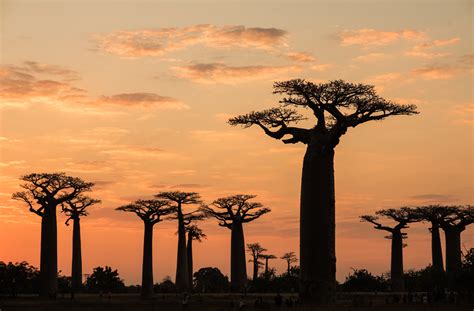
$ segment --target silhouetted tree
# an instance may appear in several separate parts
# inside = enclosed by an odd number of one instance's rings
[[[153,200],[138,200],[133,203],[116,208],[115,210],[135,213],[139,218],[143,220],[144,226],[144,240],[143,253],[142,276],[142,281],[141,296],[144,298],[149,298],[153,296],[153,263],[152,256],[153,252],[152,248],[153,244],[153,226],[164,219],[160,218],[163,216],[169,215],[175,212],[175,208],[169,206],[170,201],[166,200],[151,199]]]
[[[187,239],[187,251],[188,269],[189,281],[188,281],[192,288],[193,282],[193,240],[200,242],[207,237],[200,228],[193,224],[188,224],[190,225],[186,225],[185,229],[187,233],[188,238]]]
[[[170,276],[165,276],[162,281],[161,283],[158,283],[154,285],[154,288],[156,292],[163,293],[172,293],[176,292],[176,287],[174,283],[172,281]]]
[[[155,197],[168,200],[174,203],[176,214],[178,221],[178,238],[177,259],[176,278],[175,282],[177,290],[181,292],[189,291],[192,284],[189,284],[188,263],[186,245],[185,216],[196,212],[186,213],[183,212],[183,205],[192,204],[200,204],[201,200],[199,194],[194,192],[188,192],[174,191],[172,192],[159,192]]]
[[[12,199],[23,201],[28,205],[31,212],[41,217],[41,241],[40,276],[40,297],[56,298],[58,292],[57,269],[57,221],[56,208],[63,203],[71,200],[92,189],[93,183],[86,182],[79,178],[68,176],[63,173],[32,173],[34,174],[24,175],[19,179],[26,182],[20,186],[26,191],[17,192],[12,195]]]
[[[227,276],[224,276],[218,268],[209,267],[205,267],[198,270],[194,275],[195,282],[196,286],[196,291],[201,292],[222,292],[227,291],[229,286],[229,282]]]
[[[345,282],[341,286],[344,291],[351,292],[355,292],[384,291],[386,287],[387,280],[382,276],[375,276],[365,269],[351,269],[354,271],[346,277]]]
[[[392,209],[380,210],[376,212],[377,215],[388,218],[396,222],[396,225],[392,227],[384,226],[376,220],[380,217],[367,215],[361,216],[361,221],[369,222],[375,225],[374,228],[380,230],[388,231],[391,234],[387,238],[391,239],[392,243],[391,250],[391,278],[392,290],[396,292],[404,291],[403,270],[403,246],[404,248],[403,240],[407,234],[402,232],[402,230],[408,228],[408,223],[417,221],[418,219],[409,208],[402,208],[400,209]]]
[[[87,277],[85,284],[87,290],[94,293],[101,292],[108,292],[119,293],[125,291],[125,286],[123,282],[120,278],[117,270],[112,270],[110,266],[100,267],[100,266],[93,269],[93,273]]]
[[[290,272],[291,264],[294,263],[295,263],[298,261],[294,252],[287,252],[289,253],[285,253],[282,257],[279,258],[285,260],[287,263],[287,273],[289,276]]]
[[[90,206],[102,202],[84,195],[80,195],[72,199],[62,203],[62,212],[69,216],[64,224],[69,225],[69,221],[73,219],[73,230],[72,253],[71,280],[71,286],[72,292],[76,292],[80,290],[82,286],[82,263],[81,240],[80,221],[80,217],[88,214],[86,209]]]
[[[15,297],[19,294],[32,294],[37,292],[39,288],[39,272],[37,268],[27,263],[26,261],[6,264],[0,260],[0,296],[5,294],[11,297]]]
[[[262,254],[261,253],[260,258],[263,258],[265,261],[265,268],[264,275],[266,279],[268,279],[270,275],[269,274],[269,267],[268,262],[271,258],[272,259],[278,258],[274,255],[270,254]]]
[[[308,145],[303,162],[300,209],[300,252],[301,274],[300,295],[302,299],[322,302],[334,300],[336,281],[335,230],[334,148],[338,145],[340,138],[348,129],[369,121],[381,120],[392,116],[417,114],[415,105],[399,105],[378,96],[373,86],[368,85],[347,83],[341,80],[332,81],[328,83],[316,84],[300,79],[274,83],[274,93],[287,95],[280,102],[283,106],[234,117],[229,120],[229,125],[242,125],[246,128],[256,125],[264,130],[265,134],[275,139],[282,139],[285,144],[302,143]],[[295,110],[286,106],[309,108],[316,120],[312,128],[302,128],[290,126],[291,123],[297,123],[305,118]]]
[[[203,205],[202,209],[205,213],[217,219],[219,226],[225,227],[231,230],[231,289],[234,291],[242,291],[245,287],[247,279],[245,253],[245,248],[243,228],[243,224],[250,222],[269,212],[271,210],[265,207],[260,203],[248,201],[256,197],[254,195],[245,195],[241,194],[217,199],[210,204],[215,208]]]
[[[264,252],[268,250],[262,247],[261,247],[259,243],[250,243],[252,244],[247,244],[247,249],[250,254],[251,254],[252,258],[248,261],[253,263],[253,276],[252,280],[255,281],[258,277],[258,271],[260,266],[263,266],[263,262],[259,261],[260,255]]]

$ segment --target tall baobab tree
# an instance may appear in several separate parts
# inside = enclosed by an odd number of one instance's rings
[[[197,225],[193,224],[188,224],[185,228],[187,235],[187,249],[188,271],[188,282],[189,284],[192,289],[193,281],[193,241],[195,240],[199,242],[200,242],[207,237],[203,232]]]
[[[291,264],[297,262],[297,260],[296,256],[294,252],[290,252],[286,253],[282,256],[279,258],[285,260],[287,263],[287,275],[289,276],[290,274]]]
[[[41,244],[40,267],[40,296],[46,298],[56,298],[58,290],[57,272],[57,206],[63,203],[81,195],[83,193],[91,190],[94,184],[75,177],[68,176],[64,173],[32,173],[19,178],[25,183],[20,186],[26,190],[12,194],[12,199],[22,201],[27,204],[31,212],[41,217]]]
[[[71,280],[72,293],[79,291],[82,286],[82,261],[81,240],[80,217],[88,215],[87,208],[101,202],[100,200],[94,199],[84,195],[80,195],[72,199],[62,203],[62,212],[68,217],[65,224],[69,226],[69,221],[73,220],[73,231],[72,254]]]
[[[270,278],[269,277],[269,267],[268,263],[270,259],[274,259],[278,258],[274,255],[270,254],[262,254],[261,253],[260,258],[263,258],[265,261],[265,269],[264,274],[266,279]]]
[[[397,292],[404,291],[403,266],[403,239],[406,238],[406,233],[402,232],[402,230],[408,228],[408,223],[418,221],[418,217],[414,216],[412,210],[408,208],[403,208],[399,209],[390,209],[382,210],[375,212],[378,216],[366,215],[360,216],[361,221],[372,223],[375,229],[387,231],[391,234],[387,238],[392,240],[391,251],[391,277],[392,291]],[[385,226],[378,222],[379,216],[386,217],[397,223],[393,227]]]
[[[256,125],[262,129],[265,134],[275,139],[281,139],[286,144],[304,143],[307,147],[303,162],[300,205],[300,295],[303,300],[317,302],[329,302],[334,301],[336,282],[335,229],[334,151],[341,138],[349,128],[371,121],[382,120],[392,116],[417,114],[415,105],[400,105],[378,96],[373,86],[368,85],[347,83],[341,80],[331,81],[327,83],[317,84],[301,79],[279,82],[275,82],[273,93],[287,95],[279,101],[282,106],[261,111],[255,111],[229,119],[229,125],[241,125],[246,128]],[[309,108],[315,119],[314,125],[310,128],[295,127],[290,125],[305,119],[298,111],[287,107]]]
[[[153,294],[153,228],[155,224],[163,220],[162,217],[171,214],[175,212],[175,208],[170,206],[168,200],[150,199],[152,200],[138,200],[130,204],[118,207],[116,210],[126,212],[131,212],[136,214],[144,223],[144,238],[142,272],[142,279],[141,296],[144,298],[151,298]]]
[[[201,204],[201,199],[198,193],[190,192],[172,191],[174,192],[161,192],[154,196],[157,198],[169,200],[174,204],[177,220],[178,218],[178,239],[177,258],[176,277],[175,281],[176,287],[179,292],[184,292],[190,290],[191,284],[189,284],[189,278],[186,244],[185,217],[192,213],[183,213],[183,205],[196,204]]]
[[[270,208],[264,208],[261,203],[253,202],[249,201],[257,196],[249,195],[240,194],[217,199],[210,204],[212,207],[203,205],[202,209],[205,213],[217,219],[219,226],[225,227],[231,230],[231,289],[234,291],[242,291],[245,287],[247,279],[245,253],[245,248],[243,228],[243,224],[254,220],[269,212]]]
[[[252,280],[254,281],[257,280],[258,276],[258,271],[260,266],[263,266],[263,264],[260,260],[259,262],[260,256],[264,252],[268,250],[264,248],[258,243],[250,243],[248,244],[247,245],[247,249],[250,254],[253,257],[248,261],[253,263],[253,276]]]

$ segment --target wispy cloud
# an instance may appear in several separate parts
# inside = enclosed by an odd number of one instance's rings
[[[426,194],[414,195],[408,198],[413,201],[415,201],[412,203],[417,203],[434,204],[452,202],[457,200],[456,196],[443,194],[438,194],[428,193],[430,194]]]
[[[425,32],[411,29],[407,29],[396,31],[384,31],[368,28],[353,30],[345,30],[336,34],[342,46],[359,46],[363,47],[378,46],[386,46],[401,41],[415,41],[424,39],[426,36]]]
[[[439,57],[443,57],[451,54],[448,52],[437,52],[432,50],[436,48],[447,46],[459,43],[461,38],[450,38],[452,39],[440,40],[435,40],[416,45],[409,50],[405,52],[405,55],[423,58],[427,59],[431,59]]]
[[[304,52],[291,52],[286,55],[288,59],[293,61],[300,62],[312,62],[316,60],[316,58],[312,55],[308,53]]]
[[[206,84],[224,83],[225,84],[233,84],[269,78],[276,78],[281,75],[284,74],[301,71],[300,66],[231,66],[220,63],[200,63],[191,65],[174,67],[177,76],[194,82]]]
[[[355,61],[366,62],[381,61],[379,60],[385,59],[389,57],[390,56],[384,53],[369,53],[367,54],[358,56],[354,58]]]
[[[411,75],[415,77],[419,77],[426,80],[445,80],[450,79],[463,74],[472,73],[473,69],[473,64],[474,54],[467,54],[450,63],[436,63],[416,68],[411,71]]]
[[[240,25],[236,25],[218,26],[205,24],[179,28],[165,28],[119,31],[108,34],[98,36],[97,39],[99,49],[109,53],[125,57],[161,56],[171,51],[181,50],[188,47],[196,45],[202,45],[213,48],[252,48],[266,50],[270,50],[282,45],[284,45],[286,31],[275,28],[247,27]]]
[[[99,104],[108,104],[121,106],[126,107],[135,107],[139,106],[141,107],[148,108],[173,109],[180,110],[185,109],[189,109],[189,106],[186,105],[173,98],[169,97],[161,96],[157,94],[153,93],[126,93],[122,94],[118,94],[109,96],[101,96],[98,101]]]

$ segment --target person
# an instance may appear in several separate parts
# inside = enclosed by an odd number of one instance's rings
[[[188,293],[184,293],[183,295],[182,304],[182,308],[183,310],[187,310],[189,301],[189,297]]]
[[[244,310],[245,306],[246,306],[245,303],[244,296],[242,295],[239,301],[239,310]]]

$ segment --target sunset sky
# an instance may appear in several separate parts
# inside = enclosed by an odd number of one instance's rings
[[[178,190],[199,192],[205,202],[237,193],[253,194],[272,212],[244,227],[246,243],[258,242],[276,256],[299,249],[299,191],[304,145],[285,145],[264,135],[258,128],[243,129],[225,124],[228,117],[278,105],[279,95],[272,95],[272,82],[300,77],[318,83],[336,79],[373,84],[382,96],[403,104],[417,104],[420,114],[369,123],[348,131],[336,149],[337,279],[342,282],[352,268],[365,268],[376,274],[389,271],[391,242],[383,238],[385,234],[358,220],[358,216],[380,209],[422,204],[474,204],[473,132],[473,1],[228,1],[177,0],[173,1],[13,1],[0,1],[0,261],[24,261],[39,267],[40,243],[40,218],[10,196],[19,189],[19,176],[34,172],[63,172],[97,183],[91,196],[102,200],[82,222],[83,273],[90,273],[95,266],[111,265],[129,285],[140,283],[143,235],[141,222],[135,215],[114,211],[116,207],[163,191]],[[200,225],[209,237],[195,247],[194,269],[213,265],[229,275],[230,255],[230,231],[209,219]],[[174,279],[176,260],[177,222],[161,222],[154,227],[154,275],[156,283],[168,274]],[[431,261],[429,225],[416,223],[409,228],[405,258],[405,269],[426,267]],[[72,226],[64,226],[65,215],[58,215],[59,270],[70,274]],[[462,234],[462,248],[474,247],[473,225]],[[277,258],[269,263],[282,274],[287,263]]]

